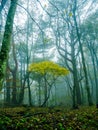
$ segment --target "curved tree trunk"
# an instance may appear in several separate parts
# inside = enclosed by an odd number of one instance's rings
[[[10,49],[10,43],[12,34],[13,26],[14,17],[16,9],[17,3],[18,0],[11,0],[11,4],[9,9],[6,22],[4,35],[3,38],[1,49],[0,54],[0,87],[2,87],[2,82],[5,74],[6,64],[8,57],[8,56]]]

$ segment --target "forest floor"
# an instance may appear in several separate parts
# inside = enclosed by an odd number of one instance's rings
[[[6,108],[0,108],[0,130],[98,130],[98,108],[97,110],[94,106],[92,107],[82,107],[76,110],[70,110],[63,108],[38,108],[24,107]]]

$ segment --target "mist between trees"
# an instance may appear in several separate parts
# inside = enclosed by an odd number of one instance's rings
[[[77,108],[83,105],[95,105],[98,107],[98,49],[98,10],[97,1],[89,0],[72,0],[74,1],[65,0],[67,1],[59,0],[2,0],[0,6],[0,100],[1,106],[20,106],[24,104],[32,106],[61,106]],[[69,73],[66,75],[65,71]]]

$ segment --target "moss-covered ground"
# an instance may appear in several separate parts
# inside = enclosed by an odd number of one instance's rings
[[[76,110],[68,110],[64,108],[38,108],[24,107],[6,108],[0,108],[0,130],[98,130],[98,109],[93,106],[94,107],[82,107]]]

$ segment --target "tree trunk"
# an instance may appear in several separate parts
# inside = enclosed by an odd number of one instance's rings
[[[27,79],[27,75],[25,73],[25,69],[24,69],[24,73],[22,69],[24,68],[23,63],[22,56],[23,55],[20,55],[21,59],[21,61],[20,59],[21,63],[20,70],[21,68],[20,73],[20,85],[21,83],[20,87],[19,98],[18,104],[21,105],[22,105],[24,97],[24,93],[25,85]],[[24,81],[23,78],[23,74],[24,76]]]
[[[97,78],[97,74],[95,69],[95,73],[96,73],[95,78],[96,79],[96,106],[98,108],[98,78]],[[98,59],[95,51],[93,50],[93,53],[95,57],[95,60],[97,65],[97,72],[98,72]],[[95,68],[96,69],[96,68]]]
[[[17,94],[16,81],[16,71],[13,71],[12,76],[13,74],[13,78],[12,89],[12,103],[13,105],[17,105]]]
[[[83,50],[82,43],[81,43],[79,30],[76,17],[76,10],[77,6],[76,8],[77,2],[77,0],[74,0],[73,16],[74,22],[76,28],[76,32],[79,44],[80,48],[81,55],[82,59],[83,68],[85,77],[85,85],[87,92],[88,101],[89,105],[93,105],[92,99],[89,86],[89,82],[88,79],[86,66],[85,61]]]
[[[7,1],[9,0],[2,0],[1,2],[0,9],[0,13],[1,13],[5,6]]]
[[[48,92],[47,88],[48,90],[47,85],[47,81],[45,76],[44,79],[45,84],[44,89],[45,92],[44,95],[45,93],[44,97],[44,101],[43,106],[47,107],[45,106],[47,106],[48,97],[47,99],[48,93]]]
[[[38,90],[39,94],[39,100],[38,98],[39,106],[41,106],[41,81],[39,80]]]
[[[11,0],[11,4],[9,9],[6,22],[4,35],[3,38],[1,49],[0,54],[0,87],[2,87],[2,84],[4,76],[5,76],[6,64],[8,57],[8,56],[10,49],[11,36],[12,36],[13,25],[14,17],[16,9],[17,3],[18,0]]]
[[[28,91],[29,101],[29,105],[32,106],[32,100],[31,95],[30,82],[29,78],[29,74],[28,72],[27,83]]]
[[[21,86],[19,95],[19,99],[18,104],[21,105],[22,105],[24,97],[25,86],[27,78],[27,75],[25,75],[23,83],[22,82],[22,78],[21,81]]]
[[[11,95],[10,97],[11,91],[10,86],[11,86],[10,82],[9,71],[7,67],[6,72],[6,85],[5,90],[6,88],[6,93],[5,98],[6,96],[5,101],[5,105],[10,105],[11,101]]]
[[[79,106],[77,105],[81,105],[81,96],[79,82],[78,77],[77,64],[75,53],[75,47],[76,43],[74,41],[74,33],[75,32],[71,31],[71,44],[72,42],[71,47],[71,57],[72,63],[73,73],[72,71],[73,77],[73,85],[74,83],[73,92],[73,107],[76,108]]]
[[[12,103],[13,105],[17,105],[17,76],[18,64],[16,56],[15,48],[14,39],[12,43],[13,50],[12,51],[13,57],[15,64],[14,68],[12,70],[9,65],[7,65],[9,69],[10,73],[11,71],[12,77]]]

